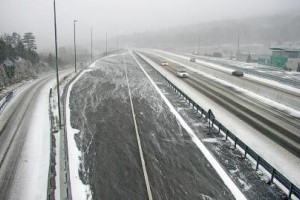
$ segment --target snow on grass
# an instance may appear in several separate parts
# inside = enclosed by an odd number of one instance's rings
[[[203,141],[201,142],[212,143],[219,143],[219,140],[216,138],[206,138],[201,140]]]
[[[90,68],[94,68],[96,64],[96,61],[92,63],[87,67]]]
[[[56,172],[55,179],[56,186],[55,191],[55,199],[60,199],[61,195],[61,190],[65,189],[66,188],[61,188],[61,177],[63,177],[66,175],[63,173],[61,173],[61,165],[64,166],[61,162],[61,136],[62,132],[59,129],[58,121],[59,115],[58,116],[57,87],[57,83],[55,82],[52,87],[52,95],[50,99],[50,108],[51,113],[50,117],[54,117],[53,123],[52,126],[52,130],[58,130],[57,132],[53,134],[55,138],[55,159],[56,163],[55,168]],[[59,80],[60,86],[60,96],[62,95],[63,91],[63,89],[65,86],[70,80],[72,78],[76,75],[74,73],[73,75],[73,70],[65,70],[60,72]]]
[[[242,185],[243,189],[243,191],[249,191],[247,190],[251,189],[252,186],[248,184],[247,183],[247,182],[239,178],[238,179],[239,183]]]
[[[171,111],[178,121],[187,132],[190,136],[193,141],[203,154],[216,171],[219,175],[225,184],[229,189],[235,197],[237,199],[242,200],[247,198],[244,195],[234,183],[216,159],[209,151],[205,146],[195,134],[194,132],[188,125],[177,111],[154,82],[134,56],[133,57],[140,67],[153,86],[157,91],[165,102]]]
[[[299,176],[300,172],[300,159],[273,141],[269,138],[258,131],[231,113],[221,106],[214,102],[179,78],[172,74],[167,70],[162,67],[146,57],[142,55],[141,56],[165,77],[177,87],[183,91],[196,103],[206,110],[211,109],[216,117],[222,124],[239,138],[247,145],[279,171],[281,173],[298,187],[300,187],[300,180]]]
[[[72,128],[71,123],[70,99],[70,93],[75,82],[78,81],[81,77],[83,75],[87,72],[91,71],[93,70],[89,69],[81,72],[81,73],[70,85],[68,89],[66,100],[66,123],[67,133],[68,147],[69,161],[70,177],[71,185],[72,199],[77,200],[84,200],[88,199],[88,200],[92,199],[92,195],[91,190],[89,185],[84,185],[79,176],[80,162],[82,154],[80,150],[77,147],[75,139],[75,134],[79,133],[79,130],[77,129]]]

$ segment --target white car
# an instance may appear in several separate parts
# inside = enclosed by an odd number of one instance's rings
[[[186,71],[182,70],[177,70],[177,76],[181,78],[187,78],[188,77],[188,73]]]
[[[163,61],[161,64],[163,66],[168,66],[168,62]]]

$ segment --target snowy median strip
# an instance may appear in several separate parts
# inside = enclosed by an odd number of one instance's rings
[[[70,177],[72,192],[72,199],[84,200],[87,199],[89,200],[92,199],[92,194],[89,185],[85,185],[80,179],[79,175],[80,163],[80,157],[82,156],[81,152],[77,147],[74,135],[80,132],[78,131],[80,130],[72,128],[71,123],[70,99],[70,93],[75,82],[79,80],[83,74],[84,75],[87,71],[88,72],[93,70],[89,69],[81,72],[81,73],[70,85],[68,89],[67,95],[66,110],[66,119],[67,135],[68,145],[69,161]]]
[[[184,129],[186,130],[191,137],[193,141],[197,146],[206,158],[216,171],[235,197],[237,199],[242,200],[247,198],[244,195],[235,184],[224,170],[220,164],[199,139],[177,111],[161,91],[151,78],[147,73],[142,66],[135,57],[131,54],[131,55],[140,67],[146,76],[168,106],[170,110],[175,116]]]

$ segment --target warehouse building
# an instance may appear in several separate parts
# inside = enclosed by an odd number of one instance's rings
[[[280,68],[295,71],[300,71],[300,49],[296,49],[280,48],[271,48],[272,52],[271,56],[270,57],[270,62],[269,62],[271,66],[279,67]]]

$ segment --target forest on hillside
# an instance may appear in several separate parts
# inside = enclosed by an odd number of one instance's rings
[[[54,58],[50,55],[46,58],[40,56],[36,51],[37,48],[34,34],[31,32],[26,33],[22,36],[15,32],[11,34],[5,34],[1,35],[0,40],[0,91],[6,87],[12,84],[36,77],[37,74],[42,71],[47,71],[51,70],[49,63],[53,62]]]
[[[231,20],[215,21],[183,26],[177,27],[166,27],[165,29],[158,31],[150,31],[138,33],[135,33],[131,35],[122,36],[120,40],[128,46],[154,48],[174,48],[192,46],[204,46],[228,44],[236,44],[238,36],[239,36],[241,44],[256,44],[258,43],[268,45],[274,45],[272,44],[281,45],[287,43],[291,43],[300,45],[300,14],[290,15],[279,15],[264,17],[259,17],[243,19]]]

